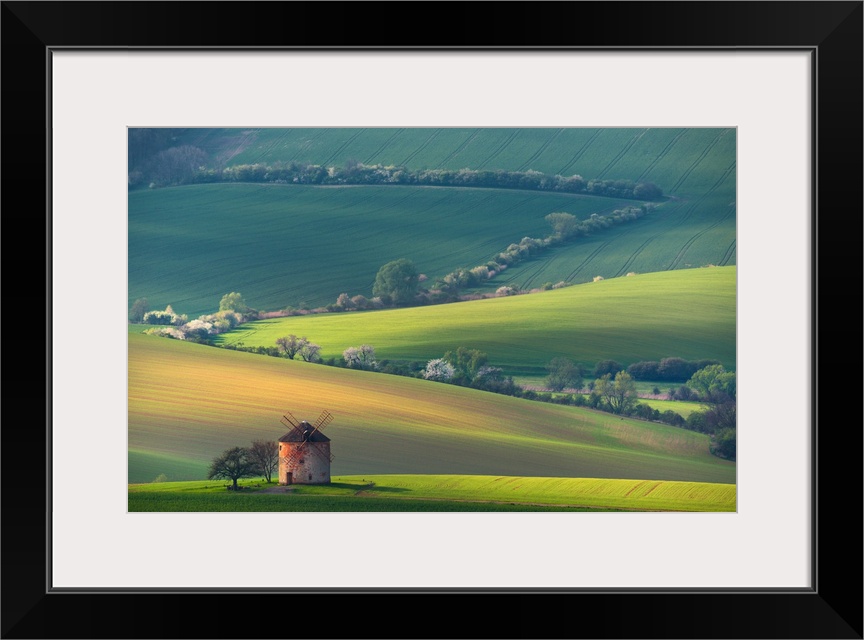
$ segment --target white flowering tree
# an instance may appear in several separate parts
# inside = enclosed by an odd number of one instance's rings
[[[347,367],[350,368],[365,370],[377,370],[378,366],[373,346],[364,344],[359,347],[349,347],[343,351],[343,358]]]
[[[451,380],[455,374],[455,370],[452,364],[443,359],[432,359],[428,362],[423,372],[424,379],[445,382]]]

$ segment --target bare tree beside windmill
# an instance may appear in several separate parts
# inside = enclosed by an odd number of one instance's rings
[[[289,411],[280,421],[291,430],[278,440],[279,448],[279,459],[278,476],[280,485],[301,484],[329,484],[331,480],[330,467],[333,457],[330,451],[330,439],[321,432],[332,421],[334,417],[325,409],[313,425],[306,420],[298,421]]]

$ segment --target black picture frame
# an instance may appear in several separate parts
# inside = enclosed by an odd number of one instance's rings
[[[573,2],[535,3],[43,2],[2,2],[3,169],[4,251],[2,284],[7,323],[2,392],[5,427],[2,431],[2,638],[472,637],[589,638],[862,638],[862,433],[853,403],[839,401],[851,387],[858,398],[860,379],[848,380],[848,368],[855,370],[859,344],[860,306],[862,191],[862,2]],[[573,49],[810,49],[814,52],[813,151],[812,329],[813,519],[813,583],[811,589],[621,590],[543,591],[353,590],[295,593],[230,591],[51,592],[46,550],[50,526],[50,486],[40,458],[50,447],[40,416],[50,423],[51,348],[50,227],[47,171],[50,166],[49,103],[50,51],[62,48],[264,49],[283,48]],[[395,12],[401,22],[420,10],[420,30],[395,32],[381,14]],[[706,549],[704,562],[719,562],[723,550]],[[819,394],[819,372],[832,392]],[[518,554],[502,562],[523,562],[527,556]],[[287,630],[280,609],[293,619]],[[319,615],[289,615],[306,610]]]

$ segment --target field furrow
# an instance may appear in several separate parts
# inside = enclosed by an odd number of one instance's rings
[[[359,136],[366,130],[364,129],[358,129],[353,135],[349,136],[347,140],[340,146],[329,156],[320,164],[323,166],[329,166],[332,161]]]
[[[519,130],[513,130],[513,132],[507,137],[503,143],[499,146],[484,160],[477,165],[477,169],[482,169],[494,159],[509,145],[510,145],[519,133]]]
[[[472,133],[448,155],[436,165],[436,169],[446,168],[447,163],[460,154],[467,146],[473,142],[481,130],[479,129],[474,129]]]
[[[602,180],[608,173],[627,153],[633,146],[637,142],[650,130],[648,129],[644,129],[636,134],[615,156],[595,177]]]
[[[380,146],[364,160],[364,164],[375,164],[376,158],[386,150],[400,134],[401,134],[406,130],[403,128],[395,130],[393,134]]]
[[[442,129],[435,129],[422,144],[418,147],[411,153],[401,161],[400,165],[409,165],[412,159],[424,150],[436,137],[440,135]]]
[[[679,188],[689,177],[692,173],[711,151],[730,130],[722,130],[719,134],[703,151],[700,155],[681,175],[675,183],[668,191],[670,193],[675,193]]]
[[[575,154],[567,163],[556,172],[559,175],[567,175],[567,173],[582,157],[595,140],[598,138],[603,131],[603,129],[597,129],[588,140]]]
[[[541,145],[534,154],[533,154],[521,165],[517,169],[517,171],[524,171],[532,168],[531,163],[541,156],[546,150],[564,131],[564,129],[558,129],[552,136],[547,138]]]
[[[657,156],[636,179],[636,182],[643,182],[647,180],[647,178],[651,172],[658,164],[662,160],[666,157],[669,152],[681,138],[681,137],[690,130],[685,128],[680,131],[663,149]]]

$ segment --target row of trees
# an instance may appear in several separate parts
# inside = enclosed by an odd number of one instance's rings
[[[646,205],[635,207],[626,207],[604,215],[592,214],[583,221],[565,211],[548,214],[545,218],[554,231],[543,239],[525,237],[518,243],[513,243],[484,264],[469,268],[461,268],[435,280],[430,289],[421,289],[421,284],[426,278],[411,260],[402,258],[385,263],[377,272],[372,291],[373,297],[371,301],[361,296],[351,296],[347,293],[340,294],[335,303],[325,309],[333,312],[397,306],[450,302],[464,289],[482,285],[508,268],[550,247],[616,224],[641,218],[650,210]],[[497,291],[496,295],[512,295],[520,292],[516,286],[504,286]],[[565,281],[554,284],[544,285],[543,290],[569,286]]]
[[[458,269],[435,281],[431,289],[421,289],[420,285],[427,279],[410,259],[402,258],[387,262],[377,271],[372,290],[373,298],[368,299],[361,295],[350,296],[346,293],[340,294],[335,303],[315,311],[324,312],[377,309],[389,306],[406,306],[414,304],[432,304],[454,301],[462,289],[478,286],[493,278],[509,267],[547,248],[600,228],[639,218],[647,213],[648,206],[628,207],[602,216],[595,213],[583,221],[566,212],[557,212],[547,215],[546,219],[553,228],[553,233],[542,239],[526,237],[496,255],[495,259],[477,267]],[[178,327],[174,329],[152,332],[169,337],[205,342],[208,337],[229,330],[241,322],[259,317],[259,312],[249,306],[239,292],[229,292],[220,300],[218,313],[200,317],[188,327],[188,316],[175,314],[169,305],[165,311],[149,311],[147,298],[138,298],[130,309],[129,322]],[[517,285],[499,287],[495,295],[513,295],[520,292]],[[543,290],[570,286],[565,282],[543,284]],[[233,314],[233,319],[224,314]]]
[[[537,171],[476,170],[418,169],[414,170],[401,166],[376,164],[370,165],[350,160],[342,167],[326,167],[319,165],[295,162],[267,164],[262,163],[237,165],[221,169],[207,168],[207,154],[197,147],[187,145],[167,148],[152,154],[144,161],[137,163],[129,175],[130,189],[150,181],[154,186],[195,183],[238,182],[321,185],[409,185],[516,189],[588,194],[626,199],[659,200],[663,197],[662,189],[653,183],[619,179],[615,180],[586,179],[577,174],[567,176],[548,174]]]
[[[212,460],[208,470],[207,479],[227,479],[232,481],[231,490],[238,490],[238,479],[262,475],[267,483],[272,483],[272,476],[278,471],[278,445],[275,441],[255,440],[247,447],[231,447]]]

